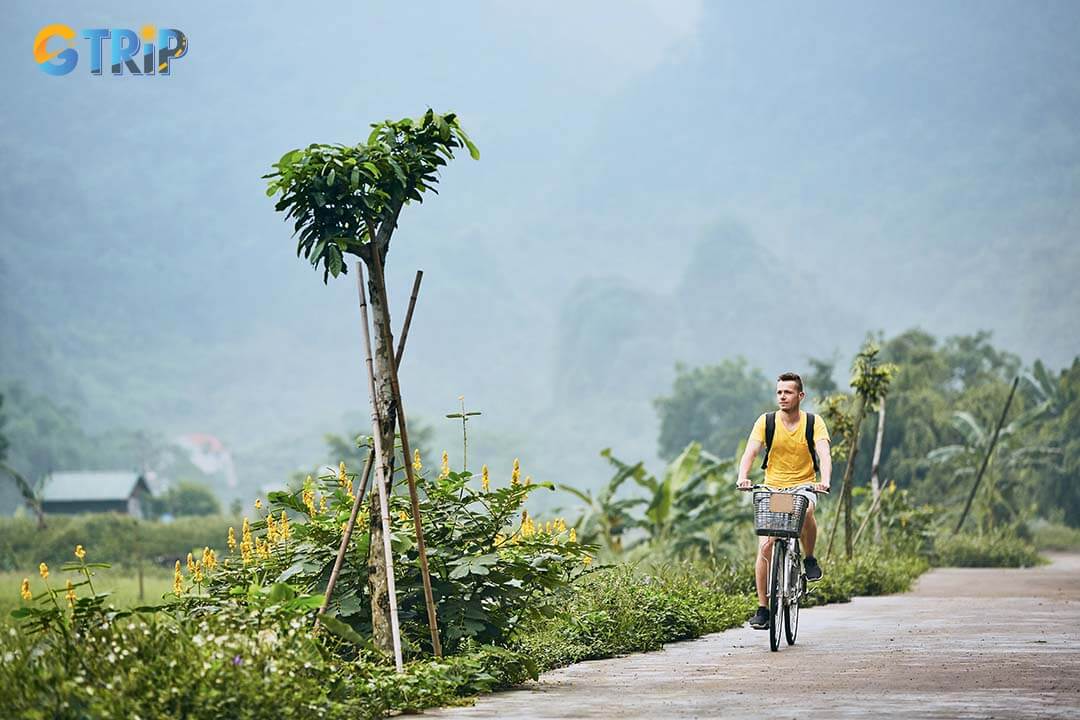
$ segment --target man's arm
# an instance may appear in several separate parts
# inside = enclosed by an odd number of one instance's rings
[[[742,489],[747,489],[751,487],[751,482],[748,477],[754,459],[763,447],[763,443],[755,439],[749,439],[746,448],[740,462],[737,486]],[[830,464],[830,473],[831,471],[831,462]]]
[[[826,439],[820,439],[815,443],[815,447],[819,460],[821,481],[814,486],[817,491],[828,492],[831,484],[831,476],[832,468],[830,450],[830,442]]]

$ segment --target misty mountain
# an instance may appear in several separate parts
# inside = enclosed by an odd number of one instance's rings
[[[0,49],[10,77],[0,127],[0,379],[17,380],[73,409],[92,436],[118,428],[174,435],[212,433],[232,450],[243,487],[260,487],[322,461],[322,433],[347,431],[345,419],[368,404],[353,273],[328,285],[300,259],[259,178],[284,151],[311,142],[354,142],[367,137],[367,122],[436,108],[456,111],[483,154],[479,162],[459,158],[442,173],[440,194],[404,211],[387,267],[394,322],[400,324],[415,269],[426,273],[401,375],[410,416],[433,424],[438,444],[455,451],[461,430],[445,419],[461,395],[484,414],[471,426],[477,457],[506,469],[516,455],[536,478],[590,484],[607,473],[597,451],[610,444],[620,457],[656,460],[656,420],[651,401],[668,389],[676,361],[698,364],[741,354],[768,374],[797,367],[809,356],[849,355],[866,332],[919,326],[940,335],[990,329],[1002,348],[1061,367],[1078,353],[1080,239],[1080,11],[1075,4],[931,3],[748,7],[696,2],[527,7],[480,3],[455,8],[370,6],[174,8],[168,21],[188,34],[192,50],[170,78],[48,77],[29,61],[29,39]],[[46,2],[12,9],[7,28],[19,39],[61,16],[75,27],[136,21]],[[366,28],[363,44],[324,41],[335,27]],[[245,53],[236,54],[237,27],[245,27]]]

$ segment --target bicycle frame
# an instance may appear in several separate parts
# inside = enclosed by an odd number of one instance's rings
[[[783,575],[780,585],[781,590],[780,599],[784,604],[800,600],[804,594],[800,580],[802,573],[802,563],[801,547],[798,538],[787,538],[775,537],[773,541],[772,553],[776,553],[777,544],[783,544],[785,548],[784,554]],[[773,564],[770,557],[768,582],[766,588],[767,597],[771,597]]]

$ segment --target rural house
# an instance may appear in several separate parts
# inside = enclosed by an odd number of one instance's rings
[[[135,472],[63,472],[53,473],[46,477],[42,491],[42,509],[45,514],[71,514],[115,512],[139,518],[144,517],[144,502],[152,495],[143,476]]]

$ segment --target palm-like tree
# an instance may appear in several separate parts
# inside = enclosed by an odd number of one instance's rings
[[[1033,503],[1026,501],[1031,495],[1033,475],[1029,471],[1046,467],[1060,455],[1060,450],[1048,445],[1029,443],[1025,430],[1046,411],[1041,405],[1017,417],[1003,427],[987,461],[986,480],[979,492],[980,526],[986,531],[1003,522],[1014,523],[1024,520]],[[967,485],[963,480],[973,477],[979,464],[986,455],[993,436],[992,428],[979,422],[969,411],[955,411],[952,416],[952,425],[961,438],[961,442],[940,447],[927,454],[929,462],[951,468],[950,483],[942,489],[945,502],[949,507],[962,504]]]

